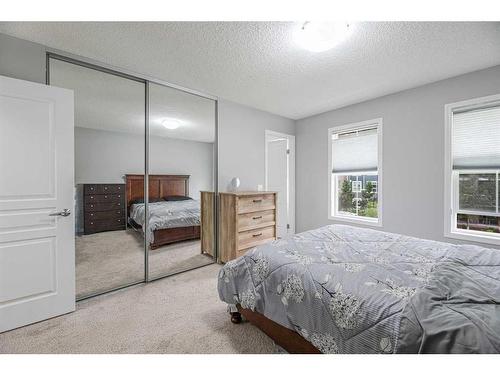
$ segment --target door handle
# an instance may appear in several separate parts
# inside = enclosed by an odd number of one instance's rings
[[[71,210],[69,209],[65,209],[62,211],[58,212],[49,214],[49,216],[61,216],[66,217],[70,215],[71,214]]]

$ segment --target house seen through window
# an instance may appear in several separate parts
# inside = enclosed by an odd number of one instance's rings
[[[380,187],[379,174],[380,170],[379,151],[381,119],[339,128],[333,128],[329,130],[330,141],[331,175],[331,202],[330,217],[334,219],[341,219],[351,221],[360,221],[380,223]]]

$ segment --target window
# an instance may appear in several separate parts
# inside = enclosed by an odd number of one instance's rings
[[[377,119],[330,129],[328,133],[329,141],[329,180],[330,184],[329,195],[329,218],[336,220],[355,222],[377,225],[382,225],[381,215],[382,211],[381,181],[382,165],[381,155],[382,147],[382,119]]]
[[[449,237],[473,240],[489,243],[500,244],[500,193],[499,189],[500,177],[500,95],[452,104],[446,106],[446,174],[445,235]]]

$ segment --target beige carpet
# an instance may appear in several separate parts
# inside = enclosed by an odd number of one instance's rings
[[[125,231],[118,231],[106,232],[89,235],[77,236],[75,245],[76,257],[76,293],[78,298],[89,295],[113,289],[120,286],[144,280],[144,254],[143,237],[136,231],[129,229]],[[166,275],[208,264],[213,262],[211,257],[200,253],[200,240],[179,242],[175,244],[167,245],[155,250],[150,250],[149,257],[150,278]]]
[[[219,265],[212,265],[144,285],[136,286],[110,294],[97,297],[78,303],[76,312],[8,332],[0,335],[0,353],[272,353],[276,350],[271,340],[248,322],[237,325],[232,324],[226,311],[226,305],[219,300],[216,287]]]

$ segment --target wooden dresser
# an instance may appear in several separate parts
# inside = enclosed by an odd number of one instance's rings
[[[90,234],[99,232],[119,230],[126,230],[125,195],[125,184],[83,184],[83,206],[84,228],[84,234]]]
[[[219,239],[220,261],[225,262],[243,255],[249,249],[275,239],[277,231],[276,224],[277,193],[273,192],[263,192],[252,191],[248,192],[219,193]]]

